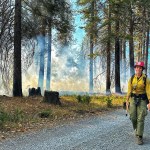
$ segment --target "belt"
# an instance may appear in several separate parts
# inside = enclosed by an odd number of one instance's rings
[[[147,97],[146,93],[142,94],[137,94],[131,93],[131,97],[139,98],[146,99],[147,99]]]

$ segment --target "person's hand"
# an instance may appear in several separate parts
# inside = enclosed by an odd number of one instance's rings
[[[148,105],[147,103],[147,107],[150,112],[150,102]]]
[[[128,112],[129,106],[129,101],[126,101],[126,109]]]

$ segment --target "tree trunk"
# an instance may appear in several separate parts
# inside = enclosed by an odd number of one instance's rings
[[[146,50],[145,63],[145,72],[147,75],[148,69],[148,60],[149,46],[149,26],[147,30],[146,44]]]
[[[120,80],[120,48],[119,33],[119,20],[118,18],[115,22],[115,30],[116,34],[115,41],[115,92],[117,93],[121,93]]]
[[[123,59],[123,82],[126,83],[126,40],[124,38],[123,43],[123,57],[122,55]]]
[[[107,65],[106,76],[106,94],[111,94],[110,88],[111,84],[110,77],[110,73],[111,67],[110,69],[111,61],[110,63],[111,59],[111,55],[110,51],[111,47],[110,39],[111,31],[111,24],[109,21],[108,28],[108,36],[107,47],[106,51],[107,57],[106,55],[107,59],[106,57],[107,61]],[[108,15],[108,20],[110,20],[111,16],[110,4],[108,10],[109,8],[108,12],[109,10]]]
[[[49,104],[61,105],[61,103],[59,97],[59,93],[54,91],[46,91],[45,90],[44,95],[43,101],[46,102],[51,103]]]
[[[41,96],[41,90],[39,86],[37,89],[33,88],[29,88],[29,96]]]
[[[140,61],[142,55],[141,44],[141,39],[137,42],[139,43],[138,46],[137,59],[137,61]]]
[[[90,80],[89,83],[90,81],[89,86],[89,92],[92,93],[93,93],[93,37],[91,34],[90,39],[90,67],[89,71],[90,77],[89,76]]]
[[[146,57],[145,55],[146,53],[146,32],[144,30],[143,37],[143,46],[142,55],[142,59],[141,60],[145,61]]]
[[[119,57],[120,61],[120,78],[121,78],[123,71],[123,40],[122,39],[118,40],[121,42],[119,42],[120,52],[120,59]]]
[[[14,22],[15,20],[14,29],[14,63],[13,80],[13,96],[22,96],[22,79],[21,62],[21,0],[15,0],[15,15]]]
[[[146,57],[145,55],[146,51],[145,46],[146,48],[146,11],[144,6],[143,11],[143,21],[142,22],[143,26],[142,24],[143,29],[142,33],[143,31],[142,36],[143,34],[142,38],[143,36],[142,43],[142,59],[141,60],[145,61]]]
[[[94,43],[93,32],[92,34],[93,29],[91,29],[90,38],[90,63],[89,76],[90,74],[89,79],[89,92],[92,93],[93,93],[93,49]],[[91,20],[95,19],[94,18],[94,2],[93,0],[92,4],[91,8],[92,7],[91,11],[92,9],[91,14]]]
[[[130,19],[130,23],[129,32],[130,36],[129,45],[129,55],[130,59],[129,57],[130,63],[130,75],[131,77],[134,73],[134,49],[133,34],[133,30],[134,24],[132,16],[132,9],[130,8],[131,9],[130,12],[131,10],[130,16],[131,14]]]
[[[47,54],[48,52],[47,65],[47,72],[46,85],[46,90],[50,90],[51,75],[51,49],[52,39],[51,26],[49,27],[48,40],[48,49]]]
[[[45,34],[43,35],[41,34],[38,38],[38,42],[41,50],[40,53],[40,65],[39,72],[38,87],[42,88],[41,89],[42,94],[43,93],[43,89],[44,79],[44,60],[45,46]]]

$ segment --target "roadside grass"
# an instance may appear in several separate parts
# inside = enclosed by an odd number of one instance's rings
[[[122,103],[125,101],[125,96],[119,96],[115,95],[109,96],[89,96],[83,96],[79,97],[85,102],[79,102],[78,99],[78,95],[69,96],[65,95],[67,96],[62,96],[61,95],[60,100],[62,104],[61,106],[57,105],[54,105],[43,102],[43,97],[24,97],[20,98],[6,97],[1,96],[0,99],[0,131],[11,131],[13,130],[23,132],[29,128],[36,128],[36,124],[41,127],[50,123],[53,123],[59,121],[64,121],[84,117],[92,114],[94,115],[102,113],[106,111],[110,111],[114,109],[122,107]]]

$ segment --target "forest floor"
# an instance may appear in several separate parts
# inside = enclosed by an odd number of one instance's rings
[[[79,103],[76,96],[60,96],[61,106],[57,105],[53,105],[48,103],[43,102],[43,97],[14,97],[0,96],[0,141],[10,138],[26,133],[33,131],[36,131],[45,128],[51,128],[64,123],[77,120],[92,116],[93,115],[101,115],[101,114],[109,111],[113,111],[114,109],[121,108],[122,106],[123,101],[125,101],[125,97],[123,96],[113,96],[109,97],[103,96],[92,96],[91,98],[91,102],[88,104]]]

